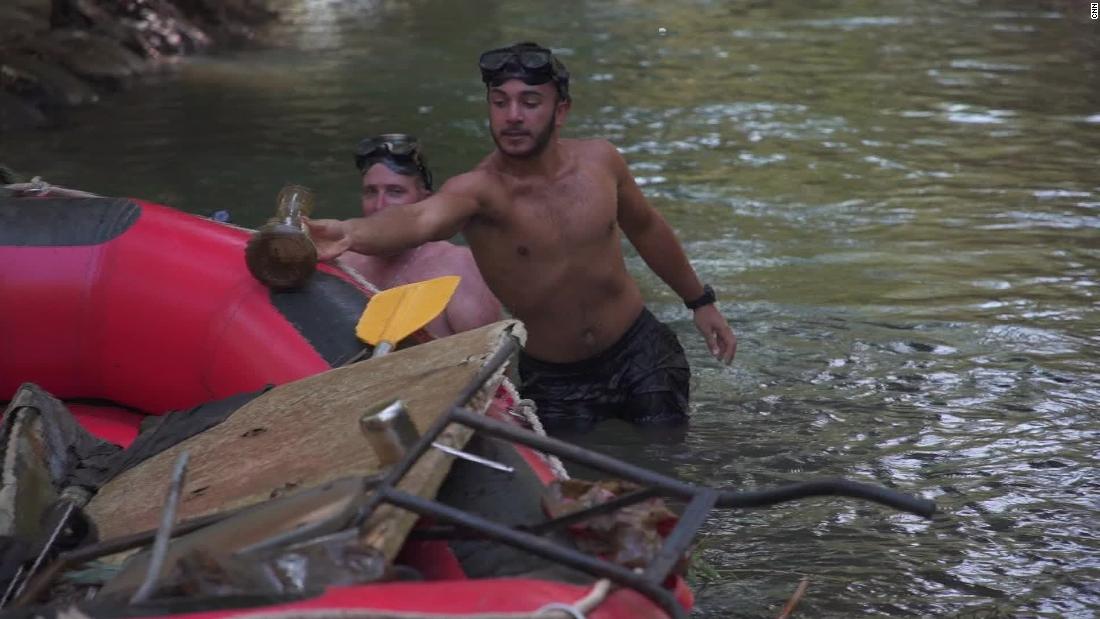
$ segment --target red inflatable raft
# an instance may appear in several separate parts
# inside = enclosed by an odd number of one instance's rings
[[[364,304],[364,293],[331,272],[322,272],[304,292],[273,295],[250,276],[243,262],[243,247],[249,232],[157,205],[122,199],[8,198],[0,211],[0,343],[0,397],[12,394],[21,382],[33,381],[61,399],[77,400],[76,414],[91,432],[124,446],[132,440],[144,415],[189,408],[204,402],[306,377],[344,362],[360,349],[353,327]]]
[[[67,403],[81,423],[95,435],[124,446],[134,440],[143,418],[310,376],[343,363],[361,351],[353,329],[364,307],[365,293],[338,272],[323,265],[303,291],[273,293],[251,278],[242,257],[249,232],[144,201],[114,198],[0,197],[0,401],[11,397],[22,382],[34,382]],[[492,578],[492,574],[470,573],[444,544],[410,541],[402,557],[426,580],[328,588],[319,596],[275,605],[191,612],[180,609],[155,613],[194,617],[290,616],[324,610],[367,617],[422,613],[443,617],[510,612],[531,613],[549,604],[571,604],[592,591],[592,580],[573,583],[547,578]],[[667,617],[653,601],[629,589],[614,589],[586,616],[605,619]],[[540,456],[526,448],[513,446],[512,460],[526,465],[525,478],[536,480],[535,494],[554,477]],[[481,512],[510,511],[517,500],[516,489],[505,489],[488,498]],[[501,391],[490,410],[499,417],[515,395]],[[691,594],[677,578],[677,598],[689,610]],[[471,482],[454,480],[458,464],[447,484]]]

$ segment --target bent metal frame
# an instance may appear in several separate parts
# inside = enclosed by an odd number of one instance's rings
[[[454,525],[450,530],[454,537],[466,536],[471,532],[631,588],[648,597],[675,619],[686,619],[687,612],[663,584],[680,558],[687,550],[712,509],[760,507],[811,496],[843,496],[871,501],[929,518],[936,511],[934,502],[897,492],[887,488],[843,479],[825,479],[786,485],[771,489],[747,492],[697,486],[552,438],[477,414],[465,408],[474,395],[520,348],[514,336],[510,338],[488,361],[446,414],[441,415],[374,488],[364,508],[360,522],[365,522],[379,505],[386,503]],[[396,486],[450,423],[461,424],[483,434],[527,446],[639,484],[642,488],[604,503],[536,524],[517,527],[506,526],[486,518],[399,490]],[[543,537],[546,533],[658,496],[687,500],[686,507],[656,555],[643,570],[636,571],[581,552]],[[447,537],[446,532],[437,531],[438,536]]]

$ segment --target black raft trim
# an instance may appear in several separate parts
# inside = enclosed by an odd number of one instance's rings
[[[0,198],[0,246],[84,246],[102,244],[119,236],[135,224],[141,215],[141,208],[130,200],[122,198]]]
[[[363,292],[345,280],[330,274],[318,271],[313,274],[305,286],[295,290],[270,292],[270,301],[286,319],[306,338],[330,366],[336,367],[351,359],[364,347],[355,334],[359,318],[365,308],[367,299]]]

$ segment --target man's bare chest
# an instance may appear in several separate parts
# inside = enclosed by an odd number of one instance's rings
[[[617,212],[617,195],[614,180],[582,175],[568,181],[540,185],[523,188],[513,193],[510,211],[511,228],[516,235],[535,241],[535,245],[543,248],[578,249],[593,243],[603,243],[614,232]]]

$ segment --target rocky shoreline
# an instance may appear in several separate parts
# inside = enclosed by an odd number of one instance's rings
[[[105,94],[128,86],[143,74],[157,69],[168,59],[219,47],[245,44],[255,39],[257,27],[278,17],[262,0],[3,0],[0,10],[0,135],[13,130],[48,126],[55,123],[65,108],[93,103]]]

